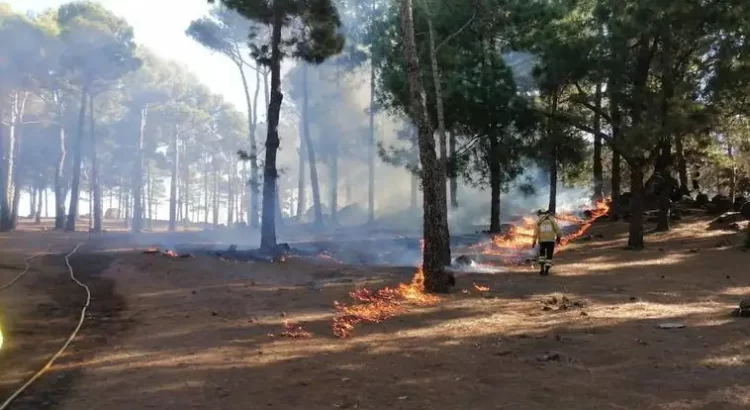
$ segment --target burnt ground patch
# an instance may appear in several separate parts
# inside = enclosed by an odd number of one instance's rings
[[[105,253],[93,253],[84,246],[69,259],[76,278],[89,287],[92,297],[81,331],[62,356],[56,361],[55,365],[18,397],[10,407],[14,410],[49,409],[59,405],[67,395],[83,371],[85,362],[107,347],[116,338],[129,328],[131,321],[121,316],[127,307],[123,298],[116,293],[114,280],[100,276],[114,260],[113,255]],[[19,338],[27,337],[28,342],[19,342],[18,351],[31,350],[36,344],[35,360],[40,364],[34,368],[40,369],[63,344],[78,322],[87,293],[70,279],[64,253],[42,257],[36,264],[40,272],[35,275],[29,289],[44,294],[43,302],[37,304],[19,325]],[[9,391],[0,391],[0,397],[8,397],[17,386]],[[54,339],[54,343],[45,341],[45,333],[49,333],[48,339]]]

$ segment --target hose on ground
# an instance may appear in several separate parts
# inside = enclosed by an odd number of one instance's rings
[[[86,301],[82,308],[77,326],[75,328],[63,345],[38,372],[37,372],[25,383],[0,405],[0,410],[6,410],[15,399],[46,372],[65,351],[72,342],[79,332],[84,322],[86,313],[91,301],[91,293],[89,288],[75,277],[74,271],[70,263],[70,257],[87,241],[84,241],[75,246],[75,248],[65,256],[65,262],[68,269],[71,280],[84,289],[86,293]]]

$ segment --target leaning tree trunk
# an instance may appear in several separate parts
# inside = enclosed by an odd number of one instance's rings
[[[442,163],[436,155],[433,129],[429,122],[421,79],[414,32],[412,0],[403,0],[400,4],[400,16],[404,47],[403,50],[406,61],[411,116],[418,128],[418,142],[421,166],[421,173],[423,189],[423,204],[424,210],[423,219],[424,241],[423,264],[425,289],[432,292],[449,292],[454,283],[452,276],[444,269],[450,262],[450,249],[447,217],[445,173]]]
[[[303,65],[303,92],[302,119],[303,133],[308,156],[308,161],[310,168],[310,178],[313,196],[314,224],[320,230],[323,226],[323,219],[319,183],[317,171],[317,166],[315,156],[315,151],[310,131],[309,104],[309,93],[308,70],[307,65]]]
[[[94,105],[94,98],[92,95],[89,100],[89,114],[92,157],[92,182],[91,180],[93,195],[93,218],[94,222],[93,227],[93,232],[102,232],[102,196],[101,187],[99,179],[99,169],[97,155],[97,150],[95,128]],[[140,208],[140,194],[136,198],[136,212],[138,212]]]
[[[628,244],[628,249],[639,250],[644,248],[643,229],[644,193],[644,171],[641,165],[635,164],[630,167],[631,179],[631,189],[630,218]]]
[[[81,94],[80,108],[78,122],[78,135],[74,150],[73,173],[73,178],[71,187],[69,209],[66,224],[65,231],[75,231],[76,227],[76,220],[78,216],[78,205],[80,194],[80,187],[82,156],[82,149],[85,127],[86,104],[88,92],[87,87],[83,87]]]
[[[280,143],[278,133],[278,129],[280,110],[283,98],[280,79],[281,51],[281,34],[283,22],[283,15],[275,8],[274,12],[271,43],[271,91],[267,122],[268,127],[267,134],[264,166],[263,199],[261,234],[261,250],[268,252],[274,251],[276,247],[276,220],[275,216],[277,204],[276,183],[278,176],[276,165],[276,156]]]
[[[168,231],[175,231],[176,227],[177,209],[177,195],[179,163],[179,152],[178,148],[179,136],[179,132],[175,128],[172,139],[172,164],[170,186],[169,213],[169,220]]]
[[[141,194],[143,182],[143,155],[145,131],[148,111],[148,104],[145,107],[141,108],[139,113],[140,117],[139,125],[138,138],[136,146],[136,156],[135,160],[132,184],[132,190],[134,198],[134,212],[132,224],[132,232],[136,233],[141,232],[143,227]]]

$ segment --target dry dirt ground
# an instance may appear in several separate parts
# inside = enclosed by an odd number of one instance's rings
[[[333,300],[348,301],[347,293],[357,286],[377,287],[408,280],[412,269],[350,267],[324,261],[291,259],[279,264],[230,262],[208,257],[175,259],[133,251],[114,234],[93,238],[71,261],[81,279],[91,286],[95,298],[81,335],[55,367],[9,409],[343,409],[465,410],[502,409],[699,409],[750,409],[750,320],[728,316],[740,299],[750,295],[750,253],[739,250],[740,235],[720,230],[707,230],[706,221],[687,221],[668,234],[650,234],[646,251],[624,251],[626,224],[596,223],[591,231],[605,238],[573,244],[560,253],[552,277],[541,277],[529,267],[511,268],[495,275],[459,275],[458,291],[431,307],[415,308],[383,323],[358,325],[351,339],[334,339],[330,326]],[[84,235],[74,238],[48,232],[4,235],[0,260],[0,284],[12,279],[23,266],[23,257],[51,246],[50,254],[31,261],[32,269],[15,287],[0,292],[0,306],[7,343],[0,352],[0,398],[4,398],[53,353],[73,326],[84,294],[68,280],[63,257]],[[311,338],[281,337],[283,321],[303,322]],[[660,329],[664,323],[680,323],[684,328]],[[489,287],[489,291],[478,291],[473,284]]]

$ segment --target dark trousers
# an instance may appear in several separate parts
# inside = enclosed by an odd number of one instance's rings
[[[540,242],[539,257],[538,261],[540,265],[544,265],[546,267],[551,267],[556,243],[553,241],[551,242]]]

